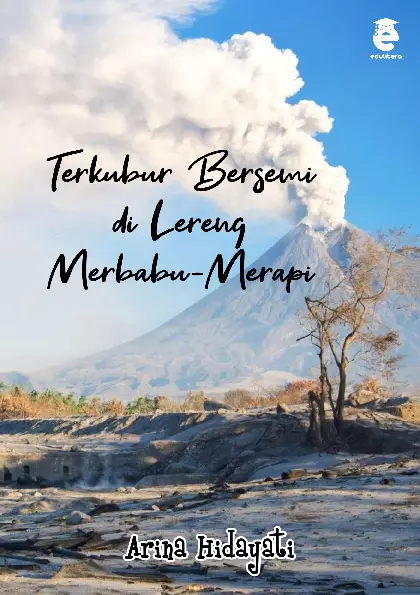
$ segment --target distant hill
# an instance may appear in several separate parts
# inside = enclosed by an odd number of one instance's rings
[[[0,384],[2,383],[8,385],[18,386],[23,388],[28,391],[33,390],[33,386],[29,378],[25,375],[19,372],[13,371],[15,372],[4,373],[0,373]]]

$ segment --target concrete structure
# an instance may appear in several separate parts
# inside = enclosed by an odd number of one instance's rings
[[[138,479],[138,474],[130,473],[129,469],[135,462],[135,456],[127,453],[106,453],[83,451],[78,452],[55,450],[47,452],[27,452],[12,454],[0,454],[0,484],[11,485],[35,485],[34,479],[41,485],[59,485],[79,483],[89,486],[108,483],[112,485],[119,484]]]

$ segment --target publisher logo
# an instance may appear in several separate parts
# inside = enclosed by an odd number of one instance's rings
[[[395,42],[399,41],[399,36],[398,32],[395,28],[395,25],[399,22],[388,18],[383,18],[374,22],[375,27],[373,37],[373,42],[376,48],[384,52],[388,52],[393,50],[395,46]],[[382,54],[370,55],[371,59],[400,59],[403,57],[399,54],[394,54],[384,53]]]
[[[399,23],[398,22],[388,18],[384,18],[374,22],[375,26],[375,29],[373,37],[373,41],[377,49],[384,51],[391,51],[394,47],[394,42],[399,41],[399,35],[394,25]]]

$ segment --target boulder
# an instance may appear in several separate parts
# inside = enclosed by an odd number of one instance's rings
[[[376,393],[372,391],[361,389],[350,394],[348,400],[348,404],[353,407],[364,407],[371,408],[376,406],[382,400],[381,396]]]
[[[183,498],[181,494],[174,494],[168,497],[164,497],[159,500],[152,505],[152,509],[162,511],[174,508],[179,505],[183,503]]]
[[[5,493],[5,497],[12,499],[19,499],[23,498],[23,493],[19,491],[13,490],[12,490]]]
[[[388,413],[404,420],[405,421],[413,423],[420,423],[420,401],[412,401],[408,400],[400,404],[392,405],[388,405],[389,401],[382,406],[381,409],[384,413]]]
[[[386,400],[383,404],[383,405],[387,407],[392,406],[396,406],[406,404],[414,401],[409,397],[405,396],[399,396],[397,397],[392,397]]]
[[[305,476],[310,475],[310,471],[309,473],[306,469],[291,469],[288,471],[282,472],[281,477],[283,480],[298,479]]]
[[[69,525],[77,525],[91,520],[90,516],[80,511],[72,511],[68,516],[66,520],[66,524]]]
[[[136,493],[137,489],[133,486],[128,486],[130,487],[118,487],[116,490],[116,492],[121,493]]]
[[[233,407],[226,403],[222,403],[218,401],[214,400],[206,399],[203,405],[204,411],[210,411],[227,410],[231,410],[234,408]]]

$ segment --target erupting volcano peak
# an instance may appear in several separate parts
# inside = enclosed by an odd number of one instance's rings
[[[132,341],[83,359],[33,375],[32,382],[37,388],[50,387],[86,395],[110,395],[130,399],[141,393],[181,394],[188,390],[201,389],[211,393],[239,386],[272,385],[302,377],[316,376],[316,354],[310,343],[295,341],[303,333],[297,313],[304,309],[304,295],[319,293],[328,273],[339,274],[346,261],[342,245],[349,230],[362,237],[367,237],[364,232],[344,220],[333,228],[315,226],[304,219],[247,269],[267,267],[288,270],[292,267],[305,271],[308,266],[316,276],[309,284],[301,281],[291,283],[291,293],[286,293],[285,284],[269,280],[247,284],[246,292],[241,288],[240,279],[230,275],[230,280],[178,315],[153,331]],[[419,355],[420,318],[416,312],[403,313],[394,308],[384,305],[381,315],[390,327],[399,329],[405,347],[410,356],[405,362],[404,374],[406,379],[415,374],[416,359]]]

